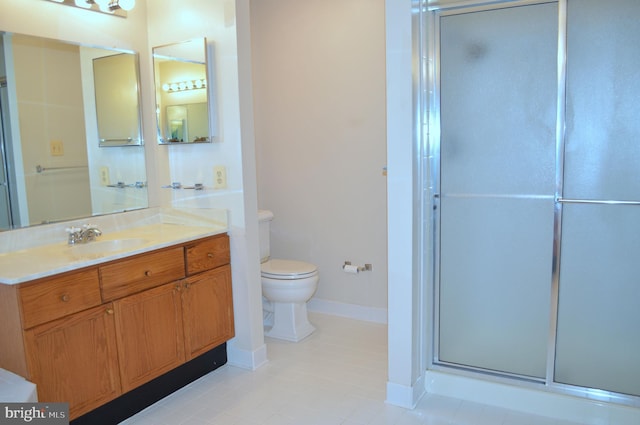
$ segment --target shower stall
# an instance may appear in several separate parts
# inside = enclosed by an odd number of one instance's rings
[[[428,234],[432,331],[429,367],[433,369],[640,407],[640,73],[640,3],[636,0],[561,0],[557,1],[423,2],[422,68],[424,132],[425,214],[432,225]]]

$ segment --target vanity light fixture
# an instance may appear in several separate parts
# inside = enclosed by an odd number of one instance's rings
[[[178,82],[170,83],[166,83],[162,85],[162,89],[167,92],[176,92],[189,90],[202,89],[207,87],[207,83],[206,79],[197,79],[193,80],[189,80]]]
[[[127,18],[127,12],[133,9],[135,5],[135,0],[46,0],[52,2],[98,12]]]

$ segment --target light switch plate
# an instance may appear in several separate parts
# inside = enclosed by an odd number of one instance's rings
[[[63,156],[64,154],[63,142],[58,140],[52,140],[54,141],[50,141],[50,152],[51,156]]]
[[[213,188],[216,189],[225,189],[227,186],[226,167],[222,166],[214,166],[214,177]]]
[[[102,166],[104,167],[100,167],[100,183],[102,186],[106,186],[110,184],[109,168],[106,166]]]

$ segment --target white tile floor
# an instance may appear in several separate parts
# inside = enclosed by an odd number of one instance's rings
[[[383,325],[312,313],[309,318],[317,327],[316,333],[296,344],[267,339],[269,363],[254,372],[226,365],[200,379],[122,423],[128,425],[368,425],[577,425],[572,423],[545,418],[434,395],[425,395],[415,410],[404,409],[384,403],[387,374],[387,327]]]

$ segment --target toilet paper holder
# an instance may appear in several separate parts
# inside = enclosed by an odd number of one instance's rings
[[[372,264],[366,264],[363,266],[353,266],[351,262],[352,261],[345,261],[343,266],[342,267],[345,272],[347,272],[354,273],[352,272],[358,273],[364,271],[371,271],[372,269]]]

